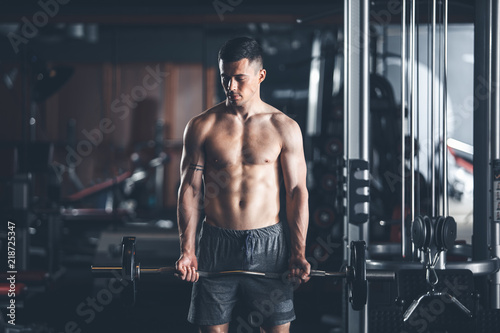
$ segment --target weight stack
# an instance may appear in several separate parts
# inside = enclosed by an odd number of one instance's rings
[[[337,95],[322,94],[321,120],[317,134],[306,138],[308,166],[309,213],[310,211],[309,221],[307,257],[315,259],[318,264],[318,269],[327,270],[337,270],[342,263],[343,253],[342,240],[344,232],[343,227],[343,219],[344,211],[342,199],[345,195],[344,190],[343,170],[344,162],[344,150],[343,119],[344,115],[343,94],[332,86],[331,75],[327,75],[328,79],[325,78],[324,91],[337,91]],[[334,69],[332,62],[325,71],[333,73]]]
[[[310,175],[312,175],[309,190],[309,204],[310,218],[307,244],[308,244],[307,255],[315,259],[319,265],[318,269],[333,269],[341,264],[342,254],[343,220],[343,214],[341,202],[342,192],[338,187],[342,187],[342,177],[339,159],[325,154],[310,166]],[[325,144],[326,140],[319,140],[319,144]]]

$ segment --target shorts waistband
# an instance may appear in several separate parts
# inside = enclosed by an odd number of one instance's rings
[[[202,230],[202,234],[206,234],[212,236],[216,236],[229,237],[238,239],[250,236],[257,238],[264,238],[283,233],[283,225],[281,221],[273,225],[261,228],[244,230],[239,230],[229,229],[213,226],[203,221]]]

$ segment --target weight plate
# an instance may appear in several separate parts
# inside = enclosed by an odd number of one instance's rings
[[[325,261],[329,258],[330,254],[326,251],[324,247],[319,244],[318,242],[315,242],[310,246],[309,251],[314,259],[315,259],[320,263]],[[322,237],[318,237],[319,240]],[[327,242],[324,239],[323,242]]]
[[[426,230],[424,222],[422,216],[417,216],[411,225],[411,239],[417,248],[422,249],[425,242],[426,236]]]
[[[442,230],[443,240],[443,248],[448,250],[452,248],[456,239],[457,231],[457,226],[456,222],[453,217],[447,217],[443,219],[443,226]]]
[[[315,210],[314,215],[314,221],[317,226],[322,228],[326,228],[332,226],[335,221],[335,212],[331,209],[327,207],[320,207]]]
[[[135,281],[135,237],[122,237],[122,276],[124,280],[129,281]]]
[[[439,216],[438,216],[435,221],[435,228],[434,232],[435,236],[434,237],[436,245],[438,250],[442,250],[444,245],[443,244],[443,224],[445,219],[443,217]]]
[[[340,139],[336,138],[331,138],[326,141],[325,146],[325,151],[327,155],[333,156],[337,156],[342,155],[343,151],[343,143]]]
[[[321,181],[321,185],[322,189],[329,192],[330,191],[332,191],[336,189],[337,181],[335,176],[331,174],[326,174],[322,176]]]
[[[362,310],[365,305],[367,301],[367,283],[366,279],[365,281],[354,280],[352,283],[351,288],[351,295],[350,299],[352,308],[353,310],[358,311]]]
[[[423,218],[425,229],[425,240],[423,245],[423,249],[426,249],[430,247],[431,242],[433,239],[433,234],[434,234],[433,230],[433,226],[431,218],[427,216],[424,216]]]
[[[124,281],[125,286],[121,294],[122,303],[126,306],[130,307],[135,304],[136,294],[136,288],[135,271],[136,267],[135,260],[135,237],[122,237],[122,277]]]
[[[343,118],[344,111],[343,106],[343,104],[334,104],[333,108],[333,112],[332,113],[334,119],[338,120],[342,120]]]
[[[367,291],[366,268],[366,260],[365,256],[366,244],[364,241],[353,241],[350,245],[351,250],[350,263],[351,268],[353,271],[352,276],[352,280],[348,282],[350,293],[349,299],[351,303],[352,308],[357,311],[361,310],[366,304],[367,300]]]

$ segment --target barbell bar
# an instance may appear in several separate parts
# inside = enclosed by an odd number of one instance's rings
[[[366,271],[366,263],[365,254],[366,246],[364,241],[352,241],[350,245],[351,252],[350,265],[344,267],[342,271],[336,272],[317,270],[311,270],[309,277],[327,277],[339,279],[346,279],[349,293],[349,300],[354,310],[361,310],[367,302],[367,280],[395,280],[395,272],[391,271],[373,270]],[[139,263],[135,260],[136,253],[135,246],[136,237],[123,237],[122,242],[122,266],[91,266],[92,275],[96,278],[110,278],[119,276],[124,280],[128,282],[125,287],[122,293],[123,302],[130,307],[135,303],[136,289],[136,284],[140,279],[142,275],[165,275],[172,276],[176,272],[175,267],[171,266],[155,268],[142,268]],[[231,275],[239,275],[256,276],[273,279],[287,279],[288,272],[279,273],[273,272],[260,272],[244,270],[230,270],[213,272],[197,271],[200,278],[215,277]]]

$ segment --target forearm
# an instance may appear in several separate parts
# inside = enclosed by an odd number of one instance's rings
[[[291,255],[305,257],[306,238],[307,234],[309,216],[308,205],[308,193],[306,188],[296,187],[287,197],[287,210],[286,208],[288,224],[290,231],[291,251]]]
[[[180,243],[180,248],[181,254],[190,255],[195,254],[196,242],[196,235],[197,227],[200,217],[201,206],[200,203],[200,193],[191,187],[187,187],[180,191],[177,209],[177,215]]]

